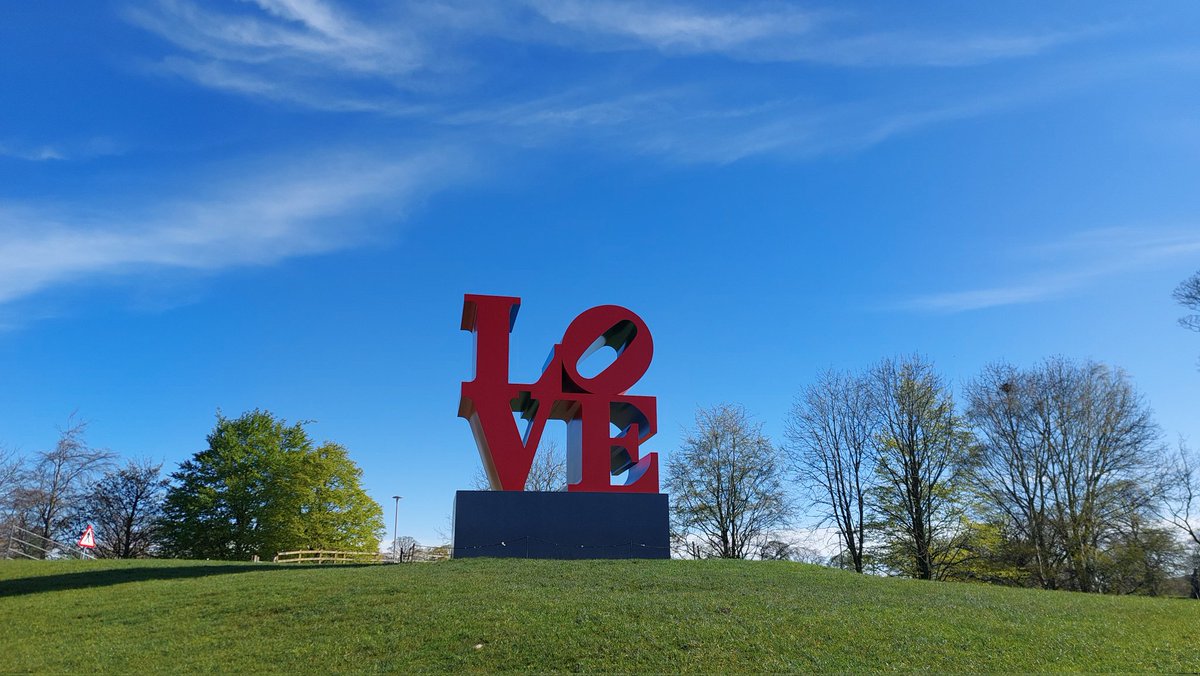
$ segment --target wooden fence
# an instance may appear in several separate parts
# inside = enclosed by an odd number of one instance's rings
[[[357,552],[318,550],[300,550],[277,553],[273,559],[273,563],[297,563],[340,564],[430,562],[449,560],[449,548],[412,545],[395,553]]]
[[[332,564],[347,563],[380,563],[384,562],[383,554],[376,552],[357,552],[314,550],[296,550],[298,551],[279,552],[273,559],[273,563],[315,563],[319,564],[326,563]]]

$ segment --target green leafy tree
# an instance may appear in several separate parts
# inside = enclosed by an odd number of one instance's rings
[[[384,526],[381,507],[360,488],[362,470],[349,458],[347,450],[338,444],[327,441],[302,459],[302,471],[298,480],[304,490],[298,514],[294,515],[296,531],[303,535],[303,548],[313,549],[359,551],[376,551]]]
[[[871,374],[872,402],[878,426],[874,465],[879,478],[873,492],[875,512],[879,520],[873,524],[883,542],[882,560],[888,567],[919,579],[946,579],[960,559],[963,530],[963,470],[970,465],[971,436],[958,419],[949,388],[927,360],[914,356],[902,359],[882,361]]]
[[[219,414],[216,427],[208,436],[208,447],[180,465],[166,499],[163,538],[165,554],[191,558],[244,559],[255,555],[265,558],[283,550],[322,549],[376,550],[384,527],[381,508],[360,487],[361,470],[348,458],[345,448],[329,442],[315,448],[301,423],[291,424],[257,409],[232,420]]]
[[[1009,586],[1031,586],[1030,574],[1022,564],[1029,559],[1027,543],[1015,538],[1006,529],[1006,524],[996,521],[976,521],[964,515],[957,535],[950,543],[953,548],[946,553],[946,559],[952,562],[945,577],[946,580],[973,581]]]

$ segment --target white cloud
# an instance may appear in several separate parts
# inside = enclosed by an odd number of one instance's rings
[[[222,173],[233,173],[238,179],[201,197],[189,194],[145,204],[135,203],[110,210],[50,207],[25,203],[0,203],[0,304],[58,285],[109,276],[122,276],[155,269],[208,270],[273,263],[292,257],[327,252],[354,245],[378,234],[383,225],[401,220],[409,203],[447,178],[455,169],[445,150],[436,154],[417,154],[395,161],[360,155],[327,155],[306,160],[278,159],[275,171],[251,167],[223,168]]]
[[[150,68],[212,90],[334,113],[366,113],[382,117],[374,133],[448,137],[467,147],[589,145],[607,151],[655,155],[679,162],[726,163],[753,156],[799,157],[856,150],[947,120],[987,114],[1032,96],[971,95],[960,88],[914,97],[838,103],[806,96],[801,84],[781,90],[781,78],[755,79],[754,68],[738,62],[815,62],[837,66],[960,65],[1036,54],[1087,32],[993,36],[878,33],[851,17],[780,5],[725,5],[715,10],[684,3],[652,6],[628,3],[525,0],[511,5],[459,0],[431,5],[388,6],[368,17],[361,6],[318,0],[254,0],[232,6],[184,0],[158,0],[126,8],[128,20],[166,40],[169,51]],[[413,195],[436,189],[449,169],[429,153],[394,161],[359,152],[346,157],[326,156],[287,170],[233,168],[244,180],[195,193],[181,187],[173,197],[130,196],[119,208],[0,201],[0,304],[75,281],[162,268],[204,270],[263,264],[355,245],[378,231],[379,217],[357,218],[372,207],[402,208]],[[672,59],[717,55],[733,65],[724,75],[631,68],[623,55],[605,54],[609,49],[653,51]],[[569,51],[559,80],[517,77],[526,48]],[[0,144],[0,154],[34,160],[86,157],[90,151],[63,144],[18,146]],[[994,304],[1036,291],[981,290],[970,296],[925,299],[925,303],[949,307]],[[516,60],[493,65],[476,47]],[[365,228],[344,225],[365,220]]]
[[[329,5],[316,1],[261,0],[255,3],[260,11],[253,13],[216,12],[186,0],[160,0],[157,4],[132,7],[125,13],[129,20],[193,53],[217,60],[263,67],[298,67],[297,71],[314,68],[346,74],[382,75],[408,73],[421,66],[422,60],[416,40],[400,26],[391,26],[386,33],[353,18]]]
[[[31,147],[18,147],[6,144],[0,144],[0,157],[5,157],[22,160],[39,162],[46,161],[60,160],[64,159],[64,154],[59,148],[50,145],[46,145]]]
[[[15,142],[0,142],[0,158],[4,157],[35,162],[81,160],[120,154],[124,149],[110,138],[97,137],[81,142],[67,141],[50,144],[31,144]]]
[[[721,11],[710,11],[684,4],[651,6],[625,1],[531,0],[532,5],[551,23],[575,30],[583,36],[625,39],[611,46],[644,46],[669,54],[697,54],[712,53],[749,61],[809,62],[848,67],[902,66],[956,67],[1034,55],[1062,44],[1090,37],[1105,29],[1087,28],[1071,32],[1036,32],[999,34],[960,32],[956,34],[875,31],[855,24],[859,17],[776,5],[729,4]]]
[[[726,163],[761,154],[793,158],[864,149],[895,136],[945,121],[986,114],[1013,104],[987,89],[961,85],[933,96],[934,86],[917,98],[899,91],[877,101],[834,102],[806,97],[802,78],[767,77],[746,62],[810,62],[845,67],[886,66],[959,66],[1031,55],[1097,33],[1093,29],[1005,34],[879,32],[871,26],[872,17],[779,4],[726,4],[715,8],[692,3],[649,4],[612,0],[521,0],[512,4],[457,0],[436,4],[391,5],[368,16],[363,7],[320,0],[250,0],[236,11],[190,0],[159,0],[127,9],[129,19],[178,47],[152,67],[211,89],[328,112],[358,112],[404,119],[403,123],[454,128],[456,134],[487,143],[530,145],[568,142],[664,157],[677,162]],[[630,69],[628,60],[603,53],[610,50],[652,50],[672,58],[718,55],[732,62],[732,70],[713,76],[702,70],[666,73],[656,69]],[[561,50],[572,55],[552,68],[522,60],[527,47]],[[565,71],[558,87],[545,78],[515,77],[522,67]],[[1060,77],[1047,91],[1056,96],[1065,87]]]
[[[860,151],[893,138],[951,121],[988,115],[1038,99],[1042,94],[1040,87],[1021,93],[989,94],[944,105],[918,100],[827,103],[804,98],[774,99],[738,106],[715,100],[702,87],[677,87],[605,96],[591,90],[579,90],[487,110],[477,110],[443,117],[443,124],[479,129],[496,128],[495,136],[513,144],[553,146],[567,141],[583,145],[590,142],[603,151],[634,152],[685,164],[728,164],[752,157],[803,159],[822,155]]]
[[[717,54],[732,61],[814,62],[838,66],[961,65],[1031,55],[1095,32],[1089,31],[1005,35],[881,33],[871,28],[866,17],[779,4],[722,5],[717,9],[686,3],[653,5],[611,0],[524,0],[512,4],[456,0],[445,3],[390,6],[370,16],[352,14],[350,7],[320,0],[252,0],[236,12],[186,0],[160,0],[127,10],[130,20],[172,42],[179,50],[160,59],[153,68],[212,89],[334,113],[351,111],[404,119],[400,122],[446,128],[478,142],[529,146],[570,143],[664,157],[683,163],[726,163],[761,155],[795,158],[858,150],[940,122],[987,114],[1030,98],[1029,94],[1005,97],[969,84],[933,94],[934,86],[917,97],[899,91],[877,101],[835,102],[806,96],[802,78],[762,77],[754,65],[738,64],[719,76],[697,71],[673,74],[628,68],[628,61],[602,53],[608,50],[655,50],[672,58]],[[555,86],[543,78],[513,78],[526,45],[574,53],[563,67],[569,87]],[[474,48],[485,41],[488,51],[517,59],[497,68]],[[1058,78],[1040,94],[1060,95],[1070,78]],[[542,63],[523,63],[540,71]]]
[[[816,22],[814,15],[794,9],[759,12],[736,11],[704,12],[685,7],[651,6],[626,2],[581,2],[574,0],[537,1],[530,3],[551,23],[588,33],[597,33],[628,37],[642,44],[665,51],[700,52],[723,52],[764,40],[800,36],[812,30]]]
[[[805,61],[848,67],[909,66],[946,67],[962,67],[1009,59],[1032,56],[1067,43],[1075,42],[1095,34],[1098,30],[1087,29],[1076,32],[1057,32],[1030,34],[957,36],[896,33],[882,33],[843,37],[829,36],[807,44],[773,45],[748,55],[762,60]]]
[[[1045,301],[1079,291],[1099,281],[1181,259],[1194,258],[1200,253],[1200,235],[1194,231],[1135,228],[1107,228],[1080,232],[1068,238],[1024,249],[1022,256],[1027,264],[1041,264],[1044,269],[1031,271],[1024,279],[1011,283],[979,288],[926,294],[909,299],[899,304],[900,309],[940,312],[961,312]]]
[[[351,92],[332,90],[317,83],[310,83],[299,87],[292,82],[247,70],[233,67],[219,61],[200,61],[179,57],[167,57],[158,66],[159,70],[186,78],[206,87],[268,100],[295,104],[309,109],[336,112],[366,112],[400,116],[418,114],[425,111],[425,107],[405,105],[389,98],[358,96]]]
[[[161,60],[161,69],[209,87],[327,110],[368,110],[393,114],[397,109],[458,109],[495,106],[494,96],[482,93],[498,74],[472,47],[485,41],[493,51],[509,44],[547,46],[582,54],[612,50],[654,50],[670,57],[717,55],[736,61],[804,62],[846,67],[905,66],[961,66],[1034,55],[1059,45],[1095,35],[1098,29],[1003,34],[878,32],[859,17],[777,5],[737,4],[715,11],[687,4],[655,5],[615,1],[539,0],[502,4],[465,0],[437,5],[392,6],[369,17],[357,17],[345,7],[318,0],[255,0],[241,11],[223,11],[188,0],[159,0],[126,9],[127,19],[171,42],[184,53]],[[623,63],[615,61],[584,76],[590,81],[603,72],[621,78],[628,72]],[[517,94],[530,101],[547,96],[545,92],[520,90]],[[662,82],[646,83],[645,88],[664,86]]]
[[[95,158],[122,154],[126,149],[114,139],[105,137],[96,137],[87,139],[65,139],[51,144],[37,143],[0,142],[0,157],[9,157],[30,162],[45,162],[91,160]]]
[[[959,312],[984,309],[1049,300],[1080,285],[1083,280],[1069,277],[1051,275],[1022,284],[923,295],[902,303],[901,307],[907,309],[940,312]]]

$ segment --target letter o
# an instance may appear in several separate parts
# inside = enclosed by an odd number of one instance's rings
[[[642,377],[650,365],[653,354],[653,340],[645,322],[633,312],[620,306],[606,305],[589,309],[577,316],[567,328],[562,341],[560,355],[564,372],[569,380],[584,391],[596,394],[616,395],[624,393]],[[618,352],[617,358],[601,372],[590,378],[582,377],[578,371],[578,362],[605,346],[611,347]]]

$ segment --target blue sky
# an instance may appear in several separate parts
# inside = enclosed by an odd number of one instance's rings
[[[1200,336],[1178,328],[1170,290],[1200,266],[1200,6],[1190,2],[971,5],[956,3],[708,3],[552,2],[348,3],[296,0],[19,4],[4,9],[0,40],[0,444],[29,453],[47,447],[70,413],[91,421],[91,443],[173,465],[202,447],[218,408],[230,415],[261,406],[348,446],[391,522],[391,494],[403,494],[400,530],[428,543],[440,539],[454,490],[467,487],[478,463],[466,422],[455,417],[460,382],[470,368],[471,339],[458,329],[463,293],[519,295],[524,301],[513,339],[513,377],[530,381],[574,315],[593,305],[616,302],[642,315],[655,335],[656,359],[633,393],[658,396],[660,432],[647,448],[669,455],[698,406],[743,402],[777,438],[794,394],[823,367],[863,368],[881,357],[920,350],[957,386],[997,358],[1027,365],[1054,353],[1125,367],[1156,413],[1166,438],[1200,439]]]

